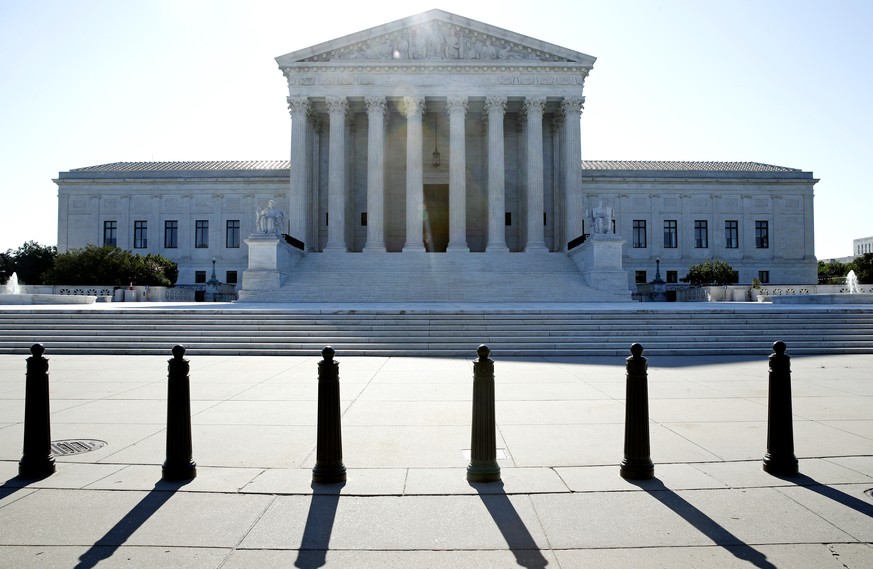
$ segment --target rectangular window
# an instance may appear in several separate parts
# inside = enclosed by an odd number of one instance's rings
[[[765,270],[763,270],[758,272],[758,280],[763,284],[767,284],[770,282],[769,279],[769,271]]]
[[[226,281],[224,281],[228,284],[237,284],[238,280],[238,275],[237,271],[226,271]]]
[[[195,248],[208,248],[209,244],[208,233],[208,220],[197,220],[195,223]]]
[[[205,283],[206,281],[206,271],[195,271],[195,284]]]
[[[708,248],[708,224],[707,220],[695,220],[694,225],[695,248]]]
[[[633,248],[647,248],[646,227],[646,220],[633,220],[633,231],[632,238]]]
[[[178,220],[166,220],[164,228],[164,248],[178,248]]]
[[[759,220],[755,222],[755,238],[756,248],[769,248],[769,238],[768,221],[764,220],[764,221]]]
[[[669,283],[678,283],[678,271],[672,270],[667,270],[666,273],[666,282]]]
[[[226,248],[240,248],[240,220],[227,220],[226,225]]]
[[[134,221],[134,249],[140,249],[147,248],[147,221]]]
[[[738,221],[734,220],[725,221],[725,247],[729,249],[734,249],[739,247],[738,238]]]
[[[638,270],[636,271],[635,272],[635,283],[639,284],[643,284],[647,282],[647,278],[646,271],[644,270]]]
[[[103,228],[103,245],[117,247],[117,221],[104,221]]]
[[[664,248],[678,248],[678,224],[676,220],[664,220]]]

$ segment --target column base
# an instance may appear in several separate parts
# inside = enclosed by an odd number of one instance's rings
[[[654,478],[654,466],[651,459],[624,459],[620,466],[620,476],[625,479],[630,480],[648,480]]]
[[[509,253],[509,247],[504,243],[497,243],[493,244],[486,245],[486,253]]]
[[[467,468],[466,479],[470,482],[497,482],[501,480],[500,469],[499,465],[495,460],[494,462],[480,463],[470,463]]]
[[[337,244],[339,243],[332,244],[328,243],[324,248],[322,252],[326,253],[333,252],[348,252],[348,247],[344,244]]]
[[[384,243],[378,243],[380,244],[365,245],[362,251],[364,253],[377,253],[375,254],[382,253],[386,253],[387,251]]]
[[[768,473],[775,476],[793,476],[798,475],[799,471],[798,462],[797,458],[793,455],[773,455],[767,452],[763,460],[763,470]]]
[[[530,243],[524,247],[524,253],[548,253],[549,251],[547,247],[546,247],[544,243]]]
[[[312,471],[312,482],[319,484],[334,484],[345,483],[347,480],[346,467],[341,463],[337,464],[325,465],[316,464]]]
[[[402,253],[425,253],[426,251],[425,247],[424,247],[423,243],[408,243],[403,246]]]
[[[184,460],[182,461],[166,461],[162,466],[162,480],[170,481],[189,480],[196,478],[196,463],[192,460]]]
[[[446,252],[451,253],[469,253],[470,251],[469,247],[465,244],[455,244],[449,243]]]

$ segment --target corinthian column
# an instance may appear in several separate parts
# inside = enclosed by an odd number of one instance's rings
[[[308,155],[306,145],[307,114],[310,108],[309,99],[304,97],[293,98],[288,96],[287,100],[292,122],[291,141],[291,157],[289,202],[287,206],[290,235],[302,241],[307,240],[307,175]]]
[[[363,251],[368,252],[385,252],[384,233],[384,166],[385,162],[384,147],[386,97],[367,97],[365,101],[368,117],[368,166],[367,189],[367,240]]]
[[[336,250],[347,251],[345,239],[345,213],[346,209],[345,180],[345,126],[348,103],[346,97],[327,97],[326,101],[329,112],[330,131],[329,148],[328,197],[328,240],[324,250]]]
[[[422,117],[425,106],[425,97],[403,97],[401,104],[401,109],[407,120],[406,186],[406,240],[402,252],[425,252],[423,241],[423,222],[422,218],[423,206],[423,171],[422,154],[423,150],[422,129]]]
[[[583,232],[583,222],[585,215],[582,191],[581,172],[581,130],[580,121],[585,97],[568,97],[563,100],[562,107],[564,114],[564,181],[564,241],[561,245],[561,249],[565,249],[567,242],[580,236]]]
[[[485,109],[487,114],[488,142],[488,184],[487,188],[488,202],[488,231],[487,252],[509,252],[505,240],[505,172],[504,125],[504,116],[507,98],[500,96],[486,98]]]
[[[449,207],[450,211],[449,228],[449,243],[446,251],[469,252],[466,236],[466,181],[465,140],[465,117],[467,109],[467,97],[449,97],[447,100],[450,122],[450,184]]]
[[[525,100],[525,107],[527,114],[527,159],[526,163],[528,184],[527,199],[527,240],[524,248],[524,252],[547,252],[544,239],[544,196],[542,128],[543,110],[545,103],[545,97],[530,97]]]

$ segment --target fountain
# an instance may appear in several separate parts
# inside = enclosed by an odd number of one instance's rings
[[[858,279],[854,271],[855,270],[850,270],[846,278],[846,283],[848,290],[849,294],[859,294],[861,291],[859,286]]]
[[[2,289],[0,289],[0,294],[14,294],[16,295],[21,293],[20,287],[18,283],[18,279],[17,275],[14,271],[9,278],[6,284],[3,285]]]
[[[17,274],[13,272],[6,284],[0,286],[0,305],[20,305],[43,304],[89,304],[95,302],[97,296],[72,295],[38,294],[23,293],[19,284]]]

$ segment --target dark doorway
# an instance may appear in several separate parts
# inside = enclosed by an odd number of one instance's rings
[[[425,184],[424,188],[423,241],[427,252],[445,252],[449,241],[449,206],[448,202],[449,186],[444,184]]]

